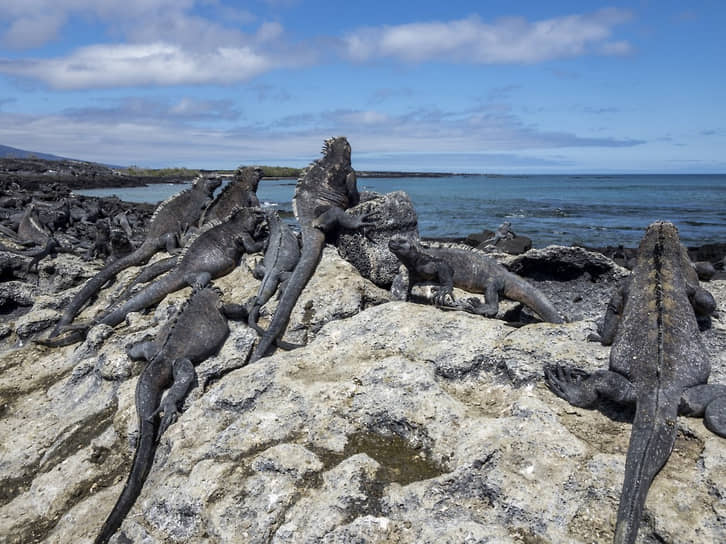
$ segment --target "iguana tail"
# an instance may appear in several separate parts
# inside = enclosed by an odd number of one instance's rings
[[[72,322],[75,317],[92,297],[97,294],[106,283],[111,280],[120,272],[129,267],[145,263],[152,255],[158,251],[158,246],[154,243],[144,242],[140,247],[130,254],[114,261],[110,263],[106,266],[93,277],[88,280],[82,288],[78,291],[65,310],[62,316],[49,336],[52,338],[56,336],[62,331],[64,326]]]
[[[250,307],[248,319],[248,325],[259,332],[260,334],[264,334],[264,331],[257,324],[257,320],[260,308],[273,296],[279,284],[279,275],[273,271],[272,273],[266,273],[264,277],[257,293]]]
[[[506,281],[506,288],[504,293],[506,297],[522,303],[537,313],[544,321],[554,323],[563,323],[564,321],[550,300],[539,290],[524,280],[512,274]]]
[[[669,457],[676,439],[676,423],[678,407],[678,399],[672,401],[666,398],[662,389],[639,395],[626,461],[624,480],[617,517],[614,544],[631,544],[635,542],[646,498],[652,481]]]
[[[161,301],[170,293],[179,290],[187,284],[182,274],[177,269],[170,272],[155,282],[147,286],[122,303],[109,308],[100,316],[94,320],[98,323],[102,323],[114,327],[123,321],[129,313],[139,311],[155,304]]]
[[[159,417],[153,413],[161,398],[161,389],[152,385],[153,378],[150,374],[148,365],[139,378],[136,391],[136,402],[139,425],[139,435],[130,473],[123,489],[118,499],[106,520],[94,544],[106,544],[120,526],[140,494],[153,462],[157,443],[157,435],[159,424]]]
[[[300,259],[288,281],[267,331],[265,331],[250,359],[250,363],[254,362],[265,356],[278,338],[282,337],[288,324],[292,311],[300,295],[312,276],[320,260],[325,242],[325,236],[324,232],[316,228],[303,229],[302,253]]]
[[[133,290],[138,284],[147,283],[162,274],[172,269],[177,264],[179,257],[175,255],[158,261],[152,264],[147,266],[142,270],[137,275],[124,289],[118,298],[118,301],[128,299]]]

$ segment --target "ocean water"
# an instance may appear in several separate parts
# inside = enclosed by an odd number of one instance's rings
[[[486,229],[493,230],[504,221],[511,221],[514,232],[531,237],[536,248],[551,244],[601,246],[622,244],[629,247],[636,247],[648,224],[656,220],[669,220],[678,226],[682,242],[689,246],[726,241],[726,175],[592,175],[574,176],[552,175],[512,176],[485,176],[481,175],[426,178],[358,178],[359,189],[385,193],[401,189],[409,194],[418,213],[420,234],[425,237],[461,237]],[[118,195],[123,200],[141,202],[158,202],[180,190],[180,186],[168,184],[136,188],[85,190],[77,193],[98,196]],[[258,189],[258,196],[264,205],[291,212],[295,180],[263,180]]]

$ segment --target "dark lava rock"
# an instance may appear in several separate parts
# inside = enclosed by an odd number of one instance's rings
[[[478,249],[485,251],[493,249],[497,251],[513,255],[519,255],[529,251],[532,247],[532,240],[525,236],[516,235],[514,238],[500,240],[494,245],[481,244]]]
[[[534,249],[514,258],[505,260],[502,264],[510,270],[528,280],[545,294],[562,314],[570,321],[585,319],[599,319],[604,313],[608,302],[620,282],[628,276],[628,271],[600,253],[589,251],[579,247],[549,246],[542,249]]]
[[[523,277],[541,281],[547,280],[562,281],[567,281],[580,278],[584,276],[595,282],[601,279],[611,279],[622,274],[622,270],[614,261],[600,253],[589,251],[583,248],[568,246],[549,246],[542,249],[534,249],[509,261],[506,265],[511,271]]]

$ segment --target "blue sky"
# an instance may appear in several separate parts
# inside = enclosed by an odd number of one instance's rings
[[[504,173],[605,172],[726,172],[726,3],[719,1],[686,2],[645,1],[616,4],[582,1],[491,1],[343,2],[288,0],[229,1],[205,0],[0,0],[0,144],[111,164],[168,167],[230,168],[251,163],[303,166],[318,156],[323,138],[345,134],[352,144],[354,168]]]

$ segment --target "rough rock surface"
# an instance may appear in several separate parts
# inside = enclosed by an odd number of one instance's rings
[[[399,268],[399,261],[388,249],[388,240],[395,234],[418,238],[418,222],[416,213],[409,196],[404,191],[396,191],[382,195],[371,192],[361,192],[361,203],[350,209],[349,213],[357,215],[374,212],[380,215],[374,227],[366,227],[364,232],[356,231],[343,232],[335,242],[341,256],[355,266],[362,276],[383,288],[389,288]]]
[[[198,367],[200,377],[178,421],[164,434],[143,492],[113,542],[164,543],[484,543],[588,543],[611,542],[632,415],[609,405],[600,411],[575,408],[550,393],[542,382],[542,365],[554,361],[591,370],[607,366],[609,349],[585,339],[596,327],[592,317],[561,325],[541,323],[514,328],[501,321],[422,305],[388,300],[386,293],[365,280],[331,248],[326,248],[321,264],[294,311],[288,341],[312,340],[308,346],[243,366],[254,337],[245,325],[231,322],[231,335],[221,352]],[[51,350],[17,337],[17,318],[5,322],[9,330],[0,345],[0,542],[91,543],[122,487],[133,453],[136,425],[133,396],[140,365],[127,359],[123,346],[155,331],[187,294],[174,293],[149,314],[130,314],[125,326],[92,328],[84,344]],[[681,417],[675,451],[651,488],[638,543],[726,542],[726,441],[708,432],[701,420]],[[713,363],[712,380],[726,383],[726,327],[721,316],[704,335]],[[253,295],[258,285],[244,264],[217,283],[228,301],[240,302]],[[59,304],[41,295],[22,321],[37,323]],[[721,309],[726,308],[726,281],[708,284]],[[106,289],[87,315],[106,303],[112,289]],[[585,313],[599,316],[604,309],[596,301]],[[603,274],[602,284],[614,288],[615,279]]]

